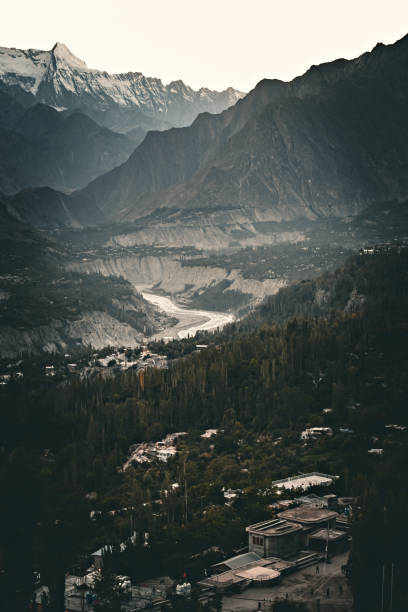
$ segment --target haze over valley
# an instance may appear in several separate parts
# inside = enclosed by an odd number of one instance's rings
[[[155,3],[153,21],[150,6],[123,0],[89,13],[89,5],[58,7],[40,0],[49,10],[39,10],[28,36],[23,23],[18,40],[39,41],[39,48],[0,47],[0,485],[4,498],[0,507],[0,609],[9,612],[132,612],[145,609],[185,612],[312,612],[407,612],[408,360],[408,33],[390,44],[378,43],[355,58],[326,61],[333,24],[343,24],[344,11],[315,0],[303,25],[304,6],[291,0],[295,17],[284,20],[285,7],[262,0],[197,7],[190,2]],[[285,45],[276,54],[277,23],[285,31],[301,66],[315,42],[319,62],[289,81],[263,77],[250,91],[240,91],[224,81],[246,52],[257,75],[267,26],[270,75],[292,57]],[[143,74],[137,65],[158,53],[165,67],[175,50],[193,63],[199,83],[221,37],[225,50],[211,70],[225,85],[221,91]],[[89,66],[63,42],[48,44],[51,29],[58,38],[72,18],[85,51],[95,40],[111,50],[112,64],[131,29],[134,69],[129,70],[130,56],[123,58],[124,70],[115,72]],[[365,33],[378,11],[374,5],[363,15],[356,4],[343,37],[348,58],[355,19]],[[384,40],[390,41],[387,16],[400,14],[382,7]],[[320,6],[322,22],[314,23],[316,4]],[[45,22],[54,24],[41,38]],[[211,13],[211,32],[204,28]]]
[[[207,90],[193,91],[179,82],[166,86],[139,73],[113,75],[90,69],[60,42],[49,51],[2,49],[0,56],[0,123],[2,130],[0,184],[4,236],[15,242],[28,230],[38,243],[48,240],[60,254],[56,270],[46,267],[49,283],[64,269],[82,274],[97,274],[102,285],[109,276],[125,278],[136,292],[139,285],[150,286],[186,306],[222,311],[238,316],[291,281],[315,275],[335,265],[366,242],[400,239],[405,235],[405,201],[408,197],[405,100],[407,94],[404,76],[408,47],[407,37],[392,45],[379,45],[355,60],[340,60],[313,68],[289,83],[264,79],[248,96],[230,89],[221,94]],[[106,333],[106,344],[130,344],[159,331],[162,324],[136,327],[133,338],[129,329],[99,315],[95,331],[85,305],[79,306],[75,326],[61,335],[98,347]],[[32,350],[52,350],[66,343],[58,338],[62,310],[51,322],[50,336],[33,321],[19,328],[33,338],[27,346]],[[12,295],[16,284],[6,274],[2,281],[4,296]],[[3,337],[14,333],[5,316]],[[20,266],[30,267],[31,262],[23,261],[26,245],[23,241]],[[386,226],[377,215],[393,211]],[[285,268],[280,262],[287,251],[292,256]],[[149,317],[150,308],[138,297],[140,306]],[[4,270],[16,274],[12,259]],[[15,351],[23,350],[24,341],[15,341]],[[30,271],[22,276],[29,283]],[[7,297],[1,302],[7,311]]]

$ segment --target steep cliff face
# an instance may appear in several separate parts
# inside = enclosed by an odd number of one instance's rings
[[[250,301],[258,301],[269,295],[276,293],[280,287],[285,286],[285,281],[276,279],[266,279],[262,281],[243,277],[239,270],[235,269],[230,270],[220,267],[185,265],[178,259],[170,257],[142,256],[125,256],[116,258],[102,258],[86,262],[68,264],[70,269],[82,273],[97,273],[107,276],[121,276],[137,287],[150,286],[154,291],[169,294],[188,304],[191,299],[211,288],[214,292],[214,308],[216,308],[216,301],[222,293],[232,291],[247,295]]]
[[[175,211],[172,209],[160,211],[134,225],[132,231],[119,234],[114,233],[107,246],[114,246],[161,245],[167,247],[181,247],[190,246],[200,249],[240,248],[265,244],[276,244],[282,242],[298,242],[304,240],[304,233],[298,229],[282,227],[279,223],[282,219],[274,210],[241,207],[217,210],[213,209],[204,209]]]
[[[23,353],[35,353],[42,351],[53,353],[90,346],[95,349],[100,349],[107,346],[120,347],[135,347],[139,345],[143,337],[143,333],[137,331],[128,324],[121,322],[104,312],[93,311],[88,313],[79,319],[68,323],[60,320],[52,320],[47,324],[25,330],[21,330],[6,326],[0,326],[0,335],[1,357],[15,357]]]
[[[101,177],[75,196],[85,205],[95,204],[102,209],[107,218],[137,219],[158,208],[220,210],[244,207],[272,211],[276,219],[315,218],[319,216],[344,216],[357,213],[375,201],[408,197],[408,148],[407,144],[408,122],[405,110],[408,93],[406,62],[408,58],[408,37],[393,45],[377,47],[371,52],[351,61],[341,60],[310,69],[307,73],[291,82],[263,81],[245,98],[218,116],[200,115],[190,127],[150,134],[124,165]]]

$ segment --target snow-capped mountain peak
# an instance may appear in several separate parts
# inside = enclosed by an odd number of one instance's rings
[[[165,86],[159,78],[146,77],[139,72],[130,72],[119,74],[113,74],[90,68],[80,59],[75,56],[65,44],[57,42],[50,51],[32,50],[21,50],[13,48],[0,48],[0,85],[14,91],[19,88],[34,95],[37,100],[51,106],[72,109],[80,109],[99,122],[117,131],[128,131],[135,128],[145,131],[149,129],[162,129],[173,126],[178,127],[188,125],[202,112],[218,113],[235,104],[244,94],[231,88],[221,92],[203,88],[197,92],[180,80],[176,80]]]
[[[55,59],[65,63],[71,67],[78,70],[89,70],[85,62],[75,56],[65,44],[57,42],[52,48],[51,53]]]
[[[12,86],[18,85],[27,92],[35,93],[48,67],[50,59],[50,53],[46,51],[41,51],[32,49],[22,50],[11,48],[0,47],[0,79],[3,84]]]

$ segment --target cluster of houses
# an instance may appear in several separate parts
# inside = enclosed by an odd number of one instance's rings
[[[9,363],[6,367],[8,371],[0,374],[0,386],[4,386],[13,381],[21,380],[24,376],[23,372],[20,371],[20,368],[23,363],[23,360],[19,360],[15,363]]]
[[[269,507],[271,514],[270,519],[247,526],[248,546],[243,553],[212,565],[198,585],[208,597],[213,597],[215,592],[224,592],[236,589],[240,591],[250,586],[272,586],[279,583],[284,575],[327,560],[330,556],[347,550],[350,538],[349,532],[352,513],[352,498],[338,498],[335,494],[319,495],[306,493],[311,486],[329,486],[337,480],[338,476],[315,472],[296,475],[271,483],[271,490],[292,493],[294,489],[300,495],[286,499],[281,498]],[[184,578],[178,586],[169,577],[159,577],[133,586],[128,576],[117,576],[121,589],[128,592],[134,609],[150,608],[165,603],[170,592],[188,597],[191,593],[191,584]],[[68,609],[74,609],[76,600],[82,604],[85,595],[92,595],[95,579],[103,565],[104,555],[113,548],[107,545],[92,553],[93,564],[83,577],[67,576],[66,599]],[[171,446],[185,431],[168,435],[162,442]],[[140,533],[141,541],[145,546],[149,546],[149,533]],[[243,492],[224,490],[225,497]],[[136,544],[137,533],[133,532],[130,542]],[[119,550],[124,550],[126,546],[123,542]],[[176,483],[172,487],[180,486]]]
[[[7,385],[9,382],[17,380],[23,378],[23,373],[18,371],[16,372],[1,374],[0,375],[0,385]]]
[[[168,366],[167,356],[151,353],[149,352],[147,347],[143,346],[140,354],[129,348],[125,348],[114,351],[103,357],[99,356],[96,351],[90,362],[85,365],[70,363],[65,364],[70,374],[75,372],[87,376],[100,373],[106,374],[133,369],[139,372],[148,368],[166,369]]]
[[[100,367],[114,367],[123,371],[132,368],[139,370],[151,367],[162,369],[168,367],[167,362],[167,356],[150,353],[147,347],[143,346],[140,355],[130,359],[127,353],[128,349],[115,351],[103,358],[98,358],[96,361],[96,365]]]
[[[198,583],[203,588],[211,588],[220,591],[233,589],[242,590],[249,586],[271,586],[278,583],[284,574],[302,569],[307,566],[328,560],[330,556],[347,550],[350,538],[349,532],[352,503],[351,498],[339,498],[333,494],[320,496],[312,494],[298,497],[294,499],[281,500],[270,507],[274,512],[273,518],[250,525],[246,529],[248,536],[248,552],[225,560],[212,566],[213,573]],[[313,485],[331,485],[338,477],[315,472],[292,477],[272,483],[273,487],[282,491],[295,489],[304,491]]]
[[[360,255],[372,255],[388,253],[396,249],[400,252],[401,249],[407,248],[407,244],[405,240],[401,240],[398,244],[390,242],[379,243],[372,245],[367,245],[359,250]]]
[[[63,378],[70,374],[76,374],[81,377],[96,374],[103,374],[107,376],[113,372],[122,371],[133,369],[140,371],[150,368],[166,369],[168,366],[167,356],[151,353],[148,350],[147,346],[143,346],[140,354],[129,348],[118,349],[102,357],[100,352],[95,351],[90,359],[80,361],[77,363],[72,362],[72,356],[67,353],[64,356],[64,361],[58,360],[58,365],[52,362],[45,365],[39,366],[39,373],[48,378]],[[23,363],[23,359],[15,363],[11,363],[7,365],[7,372],[0,372],[0,386],[5,386],[10,383],[23,378],[24,374],[20,369]]]
[[[150,463],[156,459],[166,462],[177,454],[177,449],[175,445],[177,439],[188,434],[185,432],[176,432],[167,435],[164,439],[156,442],[145,442],[134,445],[130,448],[130,456],[123,466],[121,470],[126,471],[132,463],[141,464]]]
[[[332,428],[328,427],[313,427],[307,428],[301,432],[301,440],[306,441],[313,440],[322,436],[332,436],[333,432]]]
[[[187,435],[187,432],[177,432],[168,434],[165,438],[159,441],[143,442],[130,446],[130,455],[128,459],[122,467],[122,471],[126,471],[132,463],[139,464],[145,464],[153,462],[155,460],[166,462],[177,454],[176,442],[180,438]],[[219,429],[206,429],[200,437],[204,439],[210,439],[218,434]],[[228,496],[228,492],[226,492],[225,497],[228,501],[233,498]]]
[[[330,427],[311,427],[301,431],[300,438],[304,443],[306,445],[312,443],[324,437],[329,437],[333,436],[333,429]],[[392,433],[403,432],[408,428],[404,425],[396,424],[387,424],[385,427],[386,439],[388,439]],[[379,447],[374,446],[373,448],[368,449],[368,453],[372,455],[381,455],[384,453],[384,449]],[[354,430],[347,425],[339,427],[338,431],[343,434],[353,434]],[[379,436],[372,436],[371,441],[376,444],[381,442]],[[325,409],[323,412],[331,411],[331,409]],[[382,434],[381,439],[385,438]],[[355,405],[354,409],[359,406]]]

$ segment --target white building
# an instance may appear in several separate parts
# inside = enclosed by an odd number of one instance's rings
[[[315,439],[324,435],[331,436],[333,435],[333,430],[329,427],[311,427],[313,428],[308,428],[303,431],[300,436],[302,440],[307,441],[311,439]]]
[[[304,491],[313,486],[330,486],[339,476],[332,475],[316,472],[312,472],[290,477],[272,482],[272,487],[285,490],[300,489]]]

